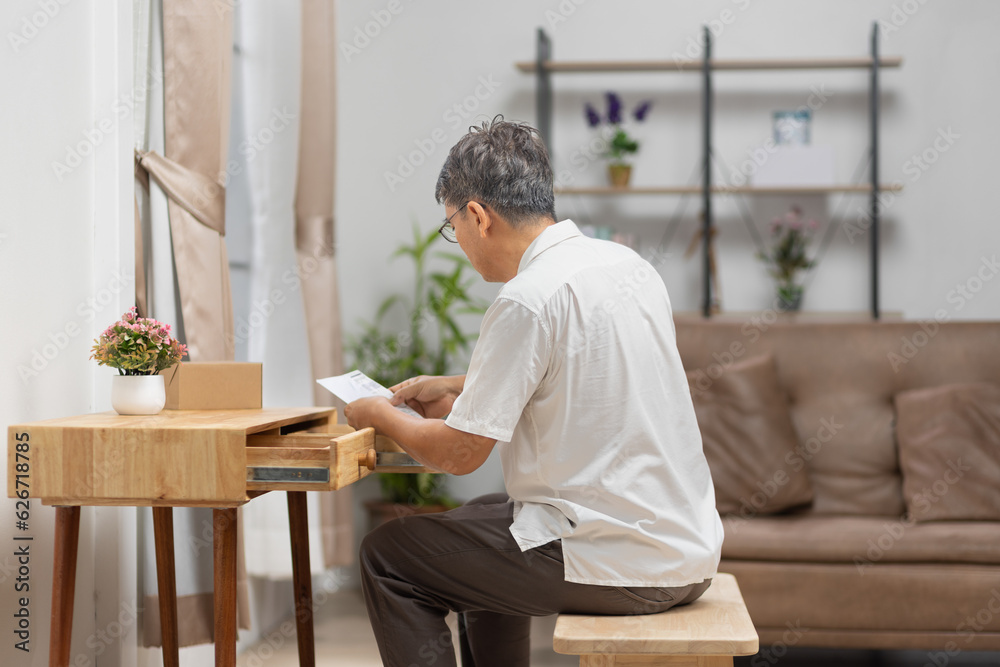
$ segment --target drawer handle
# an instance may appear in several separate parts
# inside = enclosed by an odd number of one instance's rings
[[[376,469],[377,461],[377,454],[375,449],[368,449],[367,451],[358,453],[359,465],[373,471]]]

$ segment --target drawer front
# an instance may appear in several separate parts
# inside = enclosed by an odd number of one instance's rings
[[[275,434],[247,435],[246,462],[246,487],[248,491],[284,490],[288,491],[337,490],[355,482],[373,472],[364,465],[369,450],[374,450],[376,438],[373,429],[354,430],[349,427],[331,427],[332,432],[317,433],[309,432],[298,432],[281,435]]]
[[[437,472],[419,465],[377,465],[377,453],[402,453],[402,449],[393,441],[383,436],[376,436],[373,429],[368,428],[357,431],[348,426],[330,425],[322,432],[267,433],[247,436],[246,461],[246,487],[248,492],[276,490],[295,491],[323,491],[340,489],[374,472],[403,472],[408,473]]]

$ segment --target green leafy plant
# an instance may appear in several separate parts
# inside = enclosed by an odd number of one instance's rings
[[[179,342],[170,335],[170,326],[149,318],[138,317],[136,307],[132,306],[119,321],[110,326],[94,341],[91,357],[101,365],[118,369],[120,375],[153,375],[178,363],[187,351],[187,347]]]
[[[469,289],[478,280],[468,272],[472,265],[460,254],[430,250],[440,236],[436,230],[425,234],[414,224],[412,244],[402,244],[391,257],[408,257],[413,261],[415,271],[412,295],[395,294],[388,297],[380,304],[373,322],[362,322],[361,334],[348,340],[348,350],[355,366],[387,387],[419,375],[442,375],[457,372],[461,355],[468,352],[476,336],[463,332],[456,318],[462,314],[483,314],[488,303],[469,294]],[[417,507],[436,504],[455,505],[442,491],[445,476],[426,473],[388,473],[379,475],[383,496],[388,501],[407,504]],[[401,332],[387,324],[392,314],[402,310],[407,324]]]

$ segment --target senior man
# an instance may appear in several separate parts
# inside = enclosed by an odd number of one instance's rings
[[[556,613],[615,614],[654,613],[695,600],[709,585],[719,562],[723,533],[686,379],[676,346],[669,298],[661,278],[649,264],[625,246],[584,237],[572,221],[555,222],[552,172],[544,145],[533,128],[498,118],[473,129],[452,148],[437,179],[436,199],[446,207],[442,236],[459,245],[485,281],[504,283],[486,315],[465,377],[417,377],[395,386],[393,399],[370,398],[351,403],[344,411],[352,427],[372,427],[394,439],[420,463],[457,475],[474,471],[498,446],[507,493],[484,496],[450,512],[391,521],[368,535],[360,548],[363,587],[371,622],[385,666],[454,665],[452,638],[444,619],[449,611],[459,612],[462,663],[467,667],[529,665],[530,617]],[[405,402],[425,417],[405,415],[393,406]]]

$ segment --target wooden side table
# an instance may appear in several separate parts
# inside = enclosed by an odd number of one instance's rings
[[[236,599],[237,507],[270,490],[287,491],[300,665],[314,666],[311,580],[305,490],[337,490],[369,474],[375,450],[399,451],[393,442],[376,437],[372,428],[359,431],[337,425],[335,410],[313,408],[165,411],[153,416],[123,416],[108,412],[11,426],[8,430],[8,494],[40,499],[43,504],[56,506],[55,548],[49,667],[68,667],[81,506],[151,506],[153,511],[164,662],[167,667],[178,666],[177,622],[172,507],[213,507],[214,612],[216,666],[234,667],[236,659]],[[413,466],[410,473],[427,470]]]

